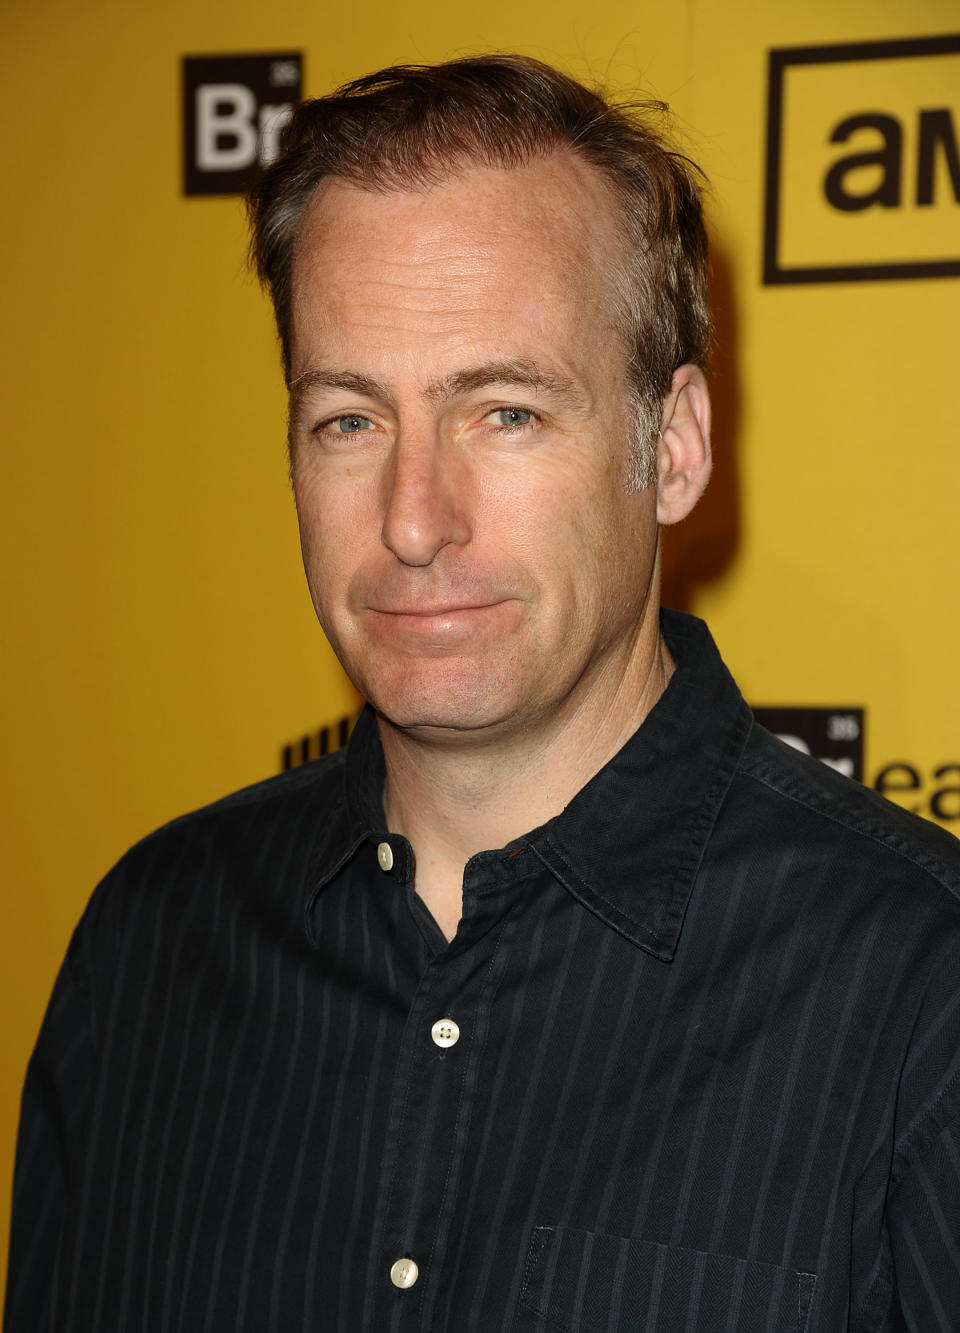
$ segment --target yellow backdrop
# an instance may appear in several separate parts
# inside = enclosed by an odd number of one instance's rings
[[[7,751],[2,905],[3,1003],[0,1194],[7,1195],[22,1072],[68,935],[95,882],[129,843],[169,817],[278,769],[284,745],[353,713],[357,703],[317,630],[303,585],[284,459],[284,403],[267,306],[244,268],[245,227],[236,197],[182,197],[180,65],[183,55],[303,51],[308,95],[387,62],[431,60],[492,48],[524,50],[621,91],[643,88],[671,102],[688,149],[712,176],[719,340],[716,375],[718,477],[701,512],[670,540],[668,597],[706,616],[749,699],[755,704],[866,709],[865,777],[956,830],[960,827],[960,723],[957,716],[960,453],[956,436],[956,276],[763,283],[769,51],[947,33],[957,25],[954,0],[897,3],[771,0],[603,0],[490,0],[475,9],[427,0],[340,7],[228,0],[131,6],[118,0],[40,0],[5,9],[0,75],[4,114],[3,302],[5,608],[2,700]],[[947,130],[960,128],[958,55],[782,64],[777,269],[957,260],[960,233]],[[835,164],[845,199],[886,191],[886,203],[838,210],[823,193],[825,176]],[[864,112],[885,115],[884,128],[848,125]],[[931,200],[917,202],[924,153]],[[891,117],[902,128],[896,155],[889,140]],[[875,157],[859,166],[839,161],[858,153]]]

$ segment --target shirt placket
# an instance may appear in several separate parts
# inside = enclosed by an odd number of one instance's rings
[[[441,1321],[449,1275],[444,1268],[462,1179],[464,1159],[493,1005],[511,931],[509,919],[491,920],[498,868],[487,863],[464,875],[465,926],[452,946],[436,955],[427,965],[416,992],[403,1033],[389,1114],[381,1199],[372,1256],[373,1318],[366,1323],[368,1330],[425,1333]],[[485,921],[470,918],[479,891],[486,887]]]

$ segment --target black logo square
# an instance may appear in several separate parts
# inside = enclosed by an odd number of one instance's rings
[[[187,196],[241,194],[248,189],[260,164],[269,163],[277,154],[280,134],[302,96],[302,55],[298,51],[268,54],[187,56],[183,58],[183,190]]]
[[[754,716],[759,723],[787,743],[857,781],[863,780],[865,711],[863,707],[807,707],[786,706],[753,708]]]

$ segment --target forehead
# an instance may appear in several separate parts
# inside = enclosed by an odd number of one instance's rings
[[[305,210],[296,241],[292,278],[292,342],[294,373],[315,356],[312,342],[346,326],[362,330],[371,346],[388,339],[481,336],[488,341],[537,335],[552,339],[609,319],[609,274],[619,249],[615,209],[607,185],[593,168],[565,152],[510,169],[473,167],[424,190],[376,192],[337,178],[320,185]]]

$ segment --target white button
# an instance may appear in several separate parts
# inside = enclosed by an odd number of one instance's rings
[[[393,868],[394,860],[392,849],[388,842],[382,840],[377,847],[377,857],[380,868],[385,872],[389,871]]]
[[[432,1039],[437,1046],[445,1048],[454,1046],[460,1038],[460,1029],[456,1022],[448,1017],[434,1023],[431,1030]]]
[[[410,1258],[404,1257],[395,1261],[391,1267],[390,1278],[394,1286],[403,1289],[412,1287],[418,1279],[419,1272],[417,1263]]]

